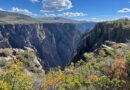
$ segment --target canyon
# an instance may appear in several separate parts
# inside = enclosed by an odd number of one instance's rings
[[[69,63],[73,56],[74,52],[75,52],[80,39],[83,32],[88,29],[94,27],[95,23],[91,25],[91,23],[88,28],[88,23],[72,20],[67,19],[68,21],[67,23],[65,18],[58,18],[58,22],[55,22],[53,18],[51,19],[49,19],[49,23],[46,19],[46,21],[39,21],[38,19],[34,18],[24,15],[10,12],[0,11],[0,48],[17,48],[22,49],[25,47],[29,47],[34,49],[37,55],[41,60],[44,67],[44,68],[51,67],[55,67],[59,66],[64,67]],[[80,30],[85,30],[83,31]]]

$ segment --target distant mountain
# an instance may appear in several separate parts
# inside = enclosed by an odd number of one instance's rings
[[[61,17],[44,17],[42,18],[37,18],[38,20],[43,22],[44,23],[80,23],[80,21],[70,19]]]
[[[39,21],[29,16],[17,13],[9,12],[4,11],[0,11],[0,23],[38,23]]]

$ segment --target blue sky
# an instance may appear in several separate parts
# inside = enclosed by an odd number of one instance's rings
[[[77,19],[82,20],[90,20],[94,21],[116,19],[124,17],[129,17],[130,15],[130,0],[0,0],[0,10],[4,10],[7,11],[20,13],[28,15],[35,17],[56,16],[60,16]]]

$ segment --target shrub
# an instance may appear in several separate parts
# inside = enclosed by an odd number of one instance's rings
[[[88,78],[89,81],[93,83],[96,83],[98,80],[99,79],[97,75],[89,75]]]
[[[4,57],[0,57],[0,67],[4,67],[6,65],[7,59]]]
[[[16,62],[12,62],[11,66],[7,66],[6,69],[6,70],[2,76],[1,75],[1,80],[4,80],[4,85],[9,85],[9,89],[7,90],[32,90],[32,77],[26,76],[25,77],[22,71],[22,63],[21,62],[17,62],[16,64]]]
[[[113,56],[117,55],[115,54],[117,53],[113,50],[109,49],[107,49],[107,53]]]
[[[10,49],[6,48],[7,49],[0,49],[0,56],[2,57],[6,57],[12,54],[12,51]]]
[[[84,53],[84,57],[87,59],[90,59],[94,57],[93,54],[94,53]]]
[[[9,90],[9,85],[3,81],[1,79],[0,81],[0,90]]]
[[[24,62],[30,61],[34,60],[35,56],[34,52],[25,51],[21,53],[17,56],[18,59],[23,61]]]
[[[24,66],[29,69],[31,70],[33,67],[33,64],[32,64],[35,59],[36,56],[35,56],[34,52],[25,51],[21,53],[16,56],[18,60],[21,60],[19,61],[23,62]],[[32,67],[32,68],[28,68],[28,67]]]
[[[106,55],[105,51],[103,50],[101,50],[100,49],[99,54],[101,57],[105,57]]]

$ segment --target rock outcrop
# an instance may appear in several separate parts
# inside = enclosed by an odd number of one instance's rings
[[[12,62],[18,63],[16,62],[22,62],[23,64],[23,71],[25,75],[32,75],[32,73],[44,73],[43,67],[42,66],[39,61],[40,61],[35,54],[35,52],[28,50],[13,48],[7,48],[3,49],[0,49],[0,72],[1,74],[3,70],[4,73],[5,67],[10,66]]]
[[[23,75],[22,77],[31,77],[32,82],[30,81],[32,83],[33,87],[35,90],[39,90],[39,89],[42,84],[43,77],[41,76],[45,75],[45,73],[42,66],[39,61],[41,60],[36,56],[34,51],[31,50],[34,50],[28,47],[28,50],[27,48],[23,49],[11,48],[0,49],[0,73],[1,79],[3,75],[7,75],[7,71],[9,74],[9,70],[11,72],[12,69],[15,72],[16,69],[17,73],[21,73],[19,74],[17,74],[17,77],[18,78],[18,75]],[[15,77],[16,73],[10,75],[13,75],[11,76],[13,77],[8,79],[13,79],[11,78]],[[23,79],[26,80],[25,78]]]

